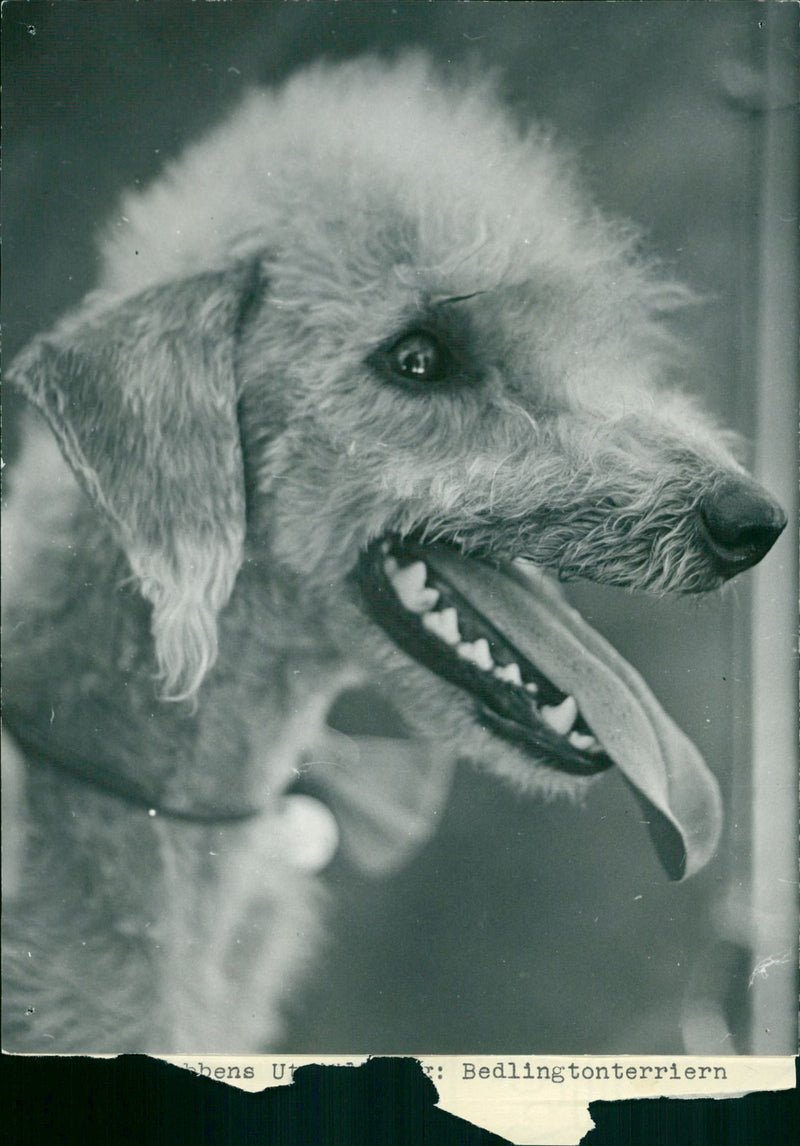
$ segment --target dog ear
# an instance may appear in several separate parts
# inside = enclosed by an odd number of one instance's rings
[[[237,392],[234,366],[236,334],[245,309],[257,289],[252,267],[205,274],[153,288],[111,306],[97,293],[50,334],[39,337],[15,362],[10,378],[46,417],[72,470],[121,543],[144,597],[153,605],[152,630],[165,699],[191,698],[217,655],[216,615],[229,598],[242,559],[245,528],[244,471],[237,416]]]

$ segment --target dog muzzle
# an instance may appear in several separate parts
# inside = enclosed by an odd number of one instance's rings
[[[684,879],[701,869],[716,852],[723,819],[718,785],[696,748],[665,712],[637,671],[565,601],[558,587],[539,569],[516,562],[498,566],[447,546],[383,540],[367,549],[358,571],[359,584],[369,612],[400,648],[473,699],[479,722],[498,737],[512,743],[548,767],[588,777],[616,765],[644,808],[646,823],[660,859],[671,879]]]

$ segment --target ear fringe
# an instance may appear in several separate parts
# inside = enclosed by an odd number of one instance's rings
[[[78,312],[66,319],[51,334],[37,339],[12,367],[12,379],[48,420],[73,472],[122,545],[143,595],[151,604],[155,652],[164,699],[191,700],[217,657],[216,613],[227,603],[242,559],[245,530],[244,479],[235,376],[235,347],[242,311],[253,298],[258,268],[240,263],[233,268],[163,284],[118,302],[92,295]]]
[[[159,679],[162,683],[160,699],[173,702],[193,700],[207,673],[216,661],[218,651],[217,616],[230,597],[239,567],[244,530],[231,530],[227,546],[217,550],[213,557],[193,539],[176,539],[171,560],[161,553],[129,551],[129,559],[143,595],[153,605],[152,628]]]

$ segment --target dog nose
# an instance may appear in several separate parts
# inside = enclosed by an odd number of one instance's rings
[[[786,524],[786,516],[781,508],[766,491],[750,480],[730,477],[702,499],[699,509],[707,543],[718,570],[726,579],[758,563],[767,553],[780,535]]]

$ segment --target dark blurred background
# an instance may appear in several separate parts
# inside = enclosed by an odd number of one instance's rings
[[[10,356],[90,288],[98,266],[93,236],[108,217],[122,188],[148,181],[183,145],[222,118],[249,84],[276,82],[310,59],[425,46],[446,70],[467,60],[500,69],[509,103],[544,120],[578,152],[588,183],[605,209],[643,223],[651,249],[707,300],[686,316],[686,335],[696,348],[689,382],[726,423],[755,438],[757,426],[758,318],[763,281],[759,205],[763,198],[768,5],[753,3],[353,3],[7,3],[3,9],[5,181],[5,353]],[[633,799],[613,775],[596,788],[583,809],[521,801],[488,779],[463,771],[437,837],[417,860],[391,881],[368,882],[339,862],[327,877],[340,903],[317,984],[294,1000],[286,1047],[292,1051],[473,1052],[745,1052],[753,1047],[748,982],[753,966],[747,919],[752,824],[749,771],[751,754],[750,593],[747,575],[722,596],[697,602],[653,601],[585,588],[574,592],[582,610],[641,671],[665,706],[702,750],[723,786],[728,813],[724,849],[706,871],[686,886],[670,885],[658,866]],[[12,397],[6,402],[5,449],[13,464],[17,410]],[[783,20],[771,48],[791,61],[793,21]],[[789,559],[775,553],[767,560],[787,571]]]

